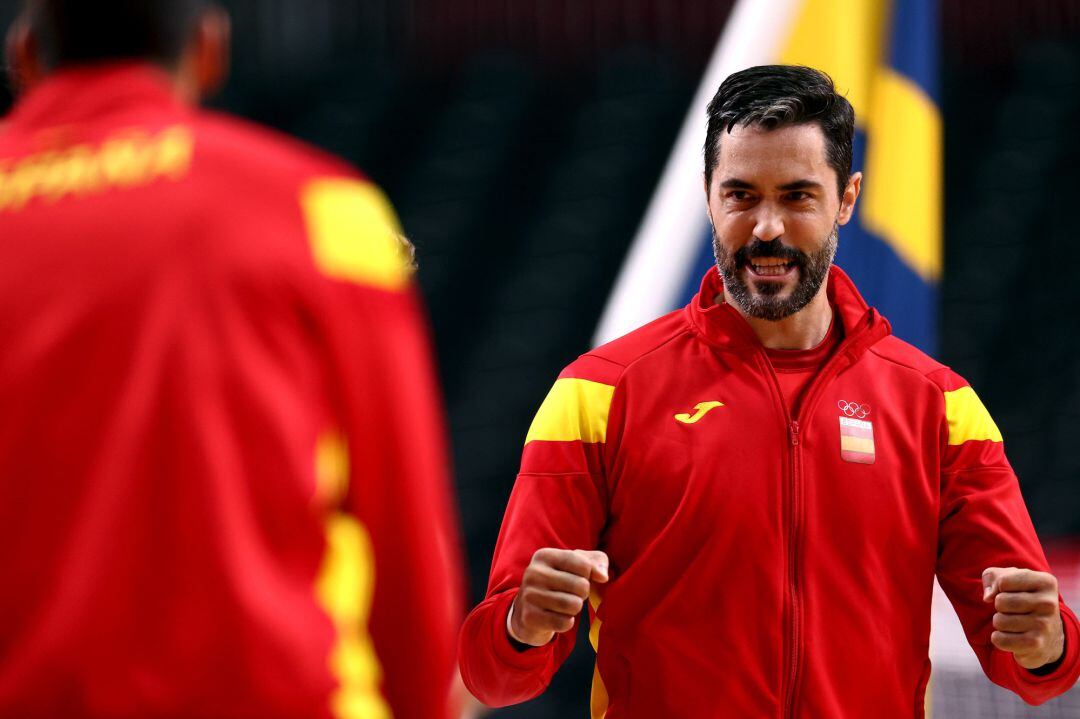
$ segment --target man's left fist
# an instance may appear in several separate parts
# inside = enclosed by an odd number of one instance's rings
[[[993,602],[996,610],[993,619],[994,631],[991,636],[991,641],[995,647],[1013,654],[1018,664],[1027,669],[1036,669],[1056,661],[1062,656],[1064,649],[1064,631],[1059,608],[1058,582],[1052,574],[1027,569],[991,567],[983,571],[984,602]]]

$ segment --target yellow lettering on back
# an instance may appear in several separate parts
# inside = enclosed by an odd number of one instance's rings
[[[194,136],[189,128],[182,126],[175,126],[162,132],[159,137],[155,154],[153,170],[157,176],[177,180],[181,179],[187,172],[191,164],[194,147]]]
[[[190,171],[194,153],[194,134],[190,127],[176,124],[152,135],[140,129],[127,130],[113,135],[98,145],[80,144],[58,151],[51,151],[0,164],[0,212],[21,210],[36,199],[48,202],[56,202],[68,196],[82,197],[112,189],[129,189],[146,185],[158,180],[179,181]]]
[[[120,187],[131,187],[148,182],[151,156],[148,139],[145,134],[134,132],[131,136],[108,140],[102,148],[102,166],[107,183]]]
[[[6,165],[0,168],[0,212],[6,210],[10,203],[11,185],[9,168]]]

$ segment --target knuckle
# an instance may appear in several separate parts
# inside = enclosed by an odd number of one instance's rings
[[[543,564],[529,567],[523,577],[522,586],[535,590],[543,589],[549,587],[552,581],[551,576],[553,570],[547,565]]]
[[[538,593],[534,587],[530,585],[523,585],[518,594],[523,611],[523,612],[529,610],[536,604]]]
[[[1042,597],[1035,602],[1034,609],[1037,612],[1043,614],[1052,614],[1058,607],[1058,603],[1056,600],[1049,597]]]
[[[591,566],[589,562],[583,557],[579,555],[574,555],[567,563],[567,569],[566,571],[578,577],[586,577],[590,574]]]
[[[553,598],[551,606],[552,610],[565,615],[575,615],[580,611],[581,603],[580,599],[571,595],[563,594],[559,594]]]
[[[1022,601],[1017,598],[1014,594],[1005,593],[997,595],[995,599],[995,609],[1000,612],[1009,613],[1013,613],[1022,609]]]
[[[549,548],[541,548],[535,552],[532,558],[532,563],[549,564],[556,555],[556,550]]]

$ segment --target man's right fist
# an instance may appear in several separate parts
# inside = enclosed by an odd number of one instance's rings
[[[606,583],[609,578],[608,572],[609,560],[604,552],[598,551],[545,548],[537,551],[523,574],[522,584],[512,606],[507,625],[510,636],[520,643],[539,647],[547,644],[556,634],[571,630],[590,593],[593,582]]]

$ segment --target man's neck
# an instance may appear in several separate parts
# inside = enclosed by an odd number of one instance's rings
[[[818,292],[808,305],[801,310],[781,320],[773,321],[747,316],[737,305],[730,303],[747,321],[763,345],[767,349],[800,350],[810,349],[820,344],[826,336],[833,320],[833,309],[827,299],[827,279]]]

